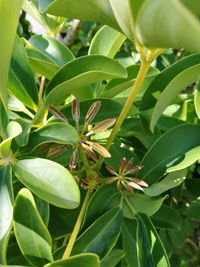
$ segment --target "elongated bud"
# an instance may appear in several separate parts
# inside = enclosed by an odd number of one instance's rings
[[[106,130],[110,127],[113,126],[116,120],[114,119],[109,119],[105,120],[97,124],[91,131],[86,134],[86,136],[88,136],[92,134],[96,134]]]
[[[123,157],[119,164],[119,168],[120,172],[125,168],[126,164],[126,157]]]
[[[107,149],[100,145],[100,144],[87,141],[85,142],[90,145],[92,149],[99,153],[99,154],[105,158],[110,158],[111,156]]]
[[[48,109],[52,115],[53,115],[61,121],[64,122],[68,122],[68,121],[64,114],[60,111],[54,106],[53,105],[49,105],[48,108]]]
[[[133,182],[139,185],[144,187],[148,187],[148,184],[144,181],[140,179],[137,178],[133,178],[132,181]]]
[[[112,174],[116,176],[118,176],[117,172],[114,170],[115,169],[110,166],[106,166],[106,169]]]
[[[75,98],[74,100],[73,98],[72,105],[72,116],[76,123],[78,123],[80,118],[80,105],[79,100]]]
[[[38,150],[38,152],[42,153],[46,151],[54,145],[54,143],[52,142],[48,142],[50,143],[46,143],[40,146]]]
[[[78,151],[79,150],[75,149],[72,154],[69,165],[70,170],[71,169],[75,169],[77,165],[78,159]]]
[[[95,101],[90,107],[86,115],[85,119],[85,123],[87,123],[87,124],[91,122],[92,122],[92,121],[95,117],[101,106],[101,102],[99,101]]]
[[[133,182],[130,182],[125,185],[126,189],[130,191],[131,187],[133,189],[135,189],[143,191],[143,188],[139,185]]]
[[[54,146],[50,148],[48,153],[47,157],[50,158],[58,156],[64,152],[68,149],[68,145],[54,145]]]
[[[140,165],[136,166],[135,166],[131,168],[127,171],[126,172],[125,174],[133,174],[137,172],[143,168],[143,166],[138,166]]]

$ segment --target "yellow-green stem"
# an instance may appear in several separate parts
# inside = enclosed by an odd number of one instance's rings
[[[39,101],[39,104],[42,100],[44,91],[45,83],[45,77],[43,76],[42,75],[41,79],[39,91],[38,97]]]
[[[85,213],[90,197],[92,193],[92,191],[90,190],[88,190],[85,198],[80,212],[77,220],[72,233],[69,240],[68,244],[64,253],[62,259],[67,259],[70,255],[72,250],[77,237],[80,230]]]
[[[150,67],[152,61],[142,61],[141,64],[139,72],[136,79],[129,96],[122,110],[120,115],[117,120],[115,125],[107,142],[105,147],[107,148],[105,149],[109,149],[113,142],[117,134],[131,107],[143,82],[148,71]],[[102,157],[100,157],[95,167],[96,167],[97,170],[99,170],[103,162],[104,158]]]

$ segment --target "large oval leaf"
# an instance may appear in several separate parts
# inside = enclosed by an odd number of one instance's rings
[[[119,28],[114,16],[108,0],[100,0],[102,1],[94,0],[75,1],[73,0],[40,0],[40,9],[42,12],[46,12],[57,16],[61,16],[73,19],[74,18],[80,19],[83,20],[96,20],[104,24],[106,24],[117,29]]]
[[[100,267],[115,267],[121,259],[125,256],[126,252],[120,249],[116,249],[112,250],[106,257],[105,256],[101,262]]]
[[[0,0],[0,34],[1,38],[0,47],[0,63],[1,61],[0,68],[0,97],[4,106],[4,107],[7,111],[7,91],[6,89],[9,69],[10,61],[12,53],[12,50],[15,38],[15,34],[20,14],[20,10],[23,2],[23,0],[21,0],[15,1],[17,0],[4,1]]]
[[[30,108],[34,110],[36,109],[36,106],[38,102],[38,91],[31,68],[29,64],[25,49],[22,42],[18,36],[16,36],[11,63],[11,66],[9,74],[9,80],[8,87],[12,94],[16,96],[21,102]]]
[[[78,186],[76,182],[73,177],[67,169],[60,165],[52,161],[44,159],[38,158],[33,159],[19,160],[15,162],[13,166],[15,174],[20,181],[24,184],[37,195],[42,199],[56,206],[63,208],[71,209],[75,208],[79,205],[80,199],[80,195]]]
[[[177,1],[171,0],[147,0],[142,7],[139,12],[136,23],[136,30],[137,36],[142,44],[148,47],[161,47],[168,48],[172,47],[180,49],[180,48],[184,48],[190,51],[196,52],[200,51],[200,22],[194,14],[188,9],[178,0]],[[184,33],[187,32],[187,35]]]
[[[165,173],[167,168],[179,162],[184,158],[184,154],[195,147],[200,145],[200,141],[199,137],[200,133],[200,125],[185,124],[179,125],[169,130],[158,139],[148,151],[144,157],[141,163],[144,167],[139,173],[139,177],[142,177],[142,179],[146,180],[148,184],[152,184],[152,183],[157,181]]]
[[[49,264],[48,264],[43,267],[61,267],[59,266],[66,267],[87,267],[85,266],[92,267],[99,267],[100,265],[99,257],[97,255],[90,253],[85,253],[83,254],[78,255],[74,256],[71,256],[70,258],[63,260],[59,260]]]
[[[30,191],[24,188],[25,189],[21,189],[16,198],[14,212],[14,230],[17,241],[21,251],[28,261],[35,266],[41,267],[45,264],[49,262],[53,261],[52,253],[51,251],[52,241],[49,232],[42,220],[38,211],[35,204],[34,199]]]
[[[118,77],[126,77],[126,71],[120,64],[113,60],[104,56],[96,55],[90,55],[88,56],[84,56],[72,61],[67,64],[60,70],[56,74],[53,78],[48,85],[46,89],[46,97],[45,101],[46,105],[53,104],[55,105],[64,102],[67,96],[74,93],[75,90],[82,88],[85,86],[101,80],[110,79]]]
[[[96,220],[76,241],[73,249],[72,252],[73,255],[78,253],[91,252],[96,253],[101,258],[102,258],[108,254],[111,250],[117,241],[120,234],[121,227],[122,223],[122,212],[119,208],[115,208],[107,212]]]
[[[2,264],[6,264],[6,253],[9,235],[12,224],[13,210],[13,202],[14,200],[12,182],[11,174],[11,170],[10,166],[6,166],[1,168],[0,169],[0,204],[1,202],[0,209],[0,215],[1,213],[0,220],[0,263]]]
[[[121,46],[125,40],[126,38],[124,35],[117,31],[107,26],[103,26],[96,34],[92,40],[92,41],[89,48],[88,54],[96,54],[103,55],[108,57],[113,58],[118,51]]]
[[[70,124],[61,122],[55,122],[46,125],[36,130],[30,134],[29,141],[26,147],[19,152],[21,154],[30,153],[40,145],[45,144],[43,143],[53,142],[61,144],[69,144],[73,146],[77,144],[78,140],[78,134],[76,130]]]

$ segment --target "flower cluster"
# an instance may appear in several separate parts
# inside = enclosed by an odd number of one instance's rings
[[[133,166],[132,164],[132,160],[128,160],[127,162],[126,158],[123,158],[119,164],[119,168],[118,172],[113,169],[112,167],[108,166],[106,166],[106,169],[114,176],[107,179],[105,183],[110,184],[116,181],[117,183],[116,185],[119,191],[120,190],[121,192],[122,187],[126,188],[128,191],[132,191],[135,189],[143,191],[143,188],[141,187],[148,187],[148,184],[142,180],[134,177],[130,177],[129,175],[131,175],[141,170],[142,166]]]
[[[82,149],[87,153],[88,157],[95,161],[97,160],[97,157],[95,153],[96,152],[102,156],[106,158],[111,157],[111,156],[107,149],[105,148],[101,145],[97,143],[90,140],[91,135],[97,134],[106,130],[112,126],[114,125],[115,121],[113,118],[104,120],[96,125],[89,131],[86,130],[88,130],[88,126],[91,124],[99,110],[101,106],[101,102],[99,101],[95,101],[89,108],[86,114],[84,123],[83,127],[80,127],[80,105],[79,100],[75,98],[72,102],[72,116],[75,122],[77,131],[79,132],[79,141],[76,146],[72,154],[71,159],[69,165],[70,169],[75,169],[77,165],[78,161],[78,158],[79,150]],[[48,108],[51,113],[60,120],[67,123],[67,119],[62,112],[60,112],[57,108],[53,106],[49,106]],[[67,147],[66,146],[61,149],[62,151],[66,149]],[[53,153],[55,151],[51,151],[51,155]]]

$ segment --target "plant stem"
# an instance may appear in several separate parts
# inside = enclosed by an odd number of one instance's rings
[[[131,91],[129,96],[122,110],[120,115],[117,120],[109,138],[106,144],[106,149],[109,149],[119,130],[131,107],[140,88],[142,84],[149,69],[151,62],[142,61],[139,72],[137,76]],[[96,165],[96,169],[98,170],[100,169],[104,159],[103,157],[100,157]]]
[[[44,91],[45,83],[45,77],[43,76],[42,75],[39,89],[38,100],[39,98],[39,104],[42,100]]]
[[[67,259],[70,255],[72,250],[77,237],[83,220],[85,213],[90,197],[92,193],[92,190],[88,190],[85,198],[80,212],[77,220],[72,233],[69,240],[68,244],[64,253],[62,259]]]

